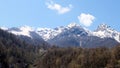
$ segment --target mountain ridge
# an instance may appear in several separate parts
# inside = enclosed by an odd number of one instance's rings
[[[93,37],[91,38],[93,39],[97,39],[97,37],[100,42],[103,40],[107,42],[109,42],[105,40],[110,39],[108,40],[112,39],[117,42],[115,43],[120,43],[120,32],[117,31],[113,29],[109,26],[105,24],[100,24],[96,30],[94,31],[92,31],[86,28],[81,26],[78,24],[74,23],[70,23],[70,24],[66,26],[62,26],[54,28],[55,29],[47,28],[37,28],[35,29],[31,27],[27,26],[20,27],[8,28],[4,27],[3,29],[3,27],[0,29],[7,30],[9,32],[19,36],[20,35],[26,36],[32,39],[33,38],[35,38],[31,35],[31,31],[32,32],[43,39],[44,40],[50,43],[50,44],[57,45],[60,43],[64,43],[60,45],[64,45],[67,41],[73,43],[76,42],[75,45],[75,47],[77,43],[77,46],[81,44],[81,42],[80,44],[81,39],[85,39],[81,41],[85,42],[83,43],[88,43],[83,41],[90,40],[92,40],[89,38]],[[95,40],[90,43],[93,43],[94,41],[98,41],[96,40]],[[87,45],[89,44],[84,44],[84,46]],[[71,44],[67,44],[65,45],[69,45]],[[68,39],[70,40],[68,41],[67,39]],[[66,40],[64,40],[65,38]],[[75,42],[72,42],[73,41]],[[54,43],[51,43],[52,42]]]

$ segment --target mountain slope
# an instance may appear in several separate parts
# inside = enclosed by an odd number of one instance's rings
[[[36,53],[38,49],[37,48],[36,46],[31,45],[20,39],[14,35],[5,31],[4,31],[0,29],[0,68],[27,68],[32,62],[33,64],[33,60],[35,60]]]
[[[15,35],[21,39],[25,41],[30,44],[38,46],[42,46],[46,47],[46,48],[50,46],[50,44],[49,44],[45,41],[43,39],[39,34],[37,34],[33,28],[28,26],[24,26],[22,27],[18,27],[6,28],[2,28],[2,29],[7,31]]]

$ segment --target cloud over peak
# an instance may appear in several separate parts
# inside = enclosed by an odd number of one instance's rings
[[[78,15],[78,18],[81,24],[82,24],[87,27],[91,25],[93,22],[95,18],[93,15],[89,14],[81,13],[79,17]]]
[[[47,7],[48,8],[52,10],[58,11],[56,12],[59,14],[63,14],[68,12],[72,9],[72,5],[70,4],[66,7],[64,7],[59,4],[55,3],[52,1],[46,3]]]

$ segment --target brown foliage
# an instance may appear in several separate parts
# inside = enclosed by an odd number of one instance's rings
[[[57,48],[57,47],[49,49],[43,58],[39,60],[39,63],[37,63],[37,68],[106,68],[104,67],[109,68],[119,68],[120,66],[120,48],[118,45],[117,47],[111,48],[107,48],[103,47],[99,48],[90,48],[92,49],[83,48],[85,49],[81,48]]]

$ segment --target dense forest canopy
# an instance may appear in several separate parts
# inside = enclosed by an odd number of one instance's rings
[[[54,47],[48,50],[46,54],[41,58],[43,59],[39,58],[39,61],[36,63],[37,67],[38,68],[120,68],[120,46],[117,46],[113,48],[107,48],[103,47],[99,48],[89,48],[91,49],[84,48],[86,49],[80,48],[62,48]]]

